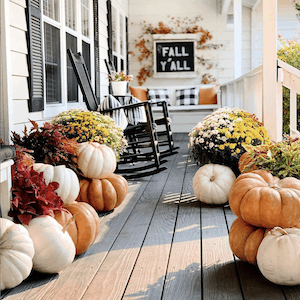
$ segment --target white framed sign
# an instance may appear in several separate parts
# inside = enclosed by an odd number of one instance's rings
[[[196,38],[194,34],[168,34],[164,35],[154,35],[154,71],[153,78],[190,78],[197,77],[196,68]]]

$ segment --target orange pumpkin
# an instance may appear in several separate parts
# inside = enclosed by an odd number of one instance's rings
[[[77,255],[81,254],[87,250],[93,243],[98,233],[100,222],[99,216],[93,207],[87,203],[75,201],[63,207],[68,211],[55,211],[55,218],[63,227],[70,221],[67,227],[67,230],[71,237],[75,245]],[[71,222],[70,219],[74,216],[75,222]]]
[[[85,179],[80,179],[80,192],[77,201],[81,201],[86,202],[93,206],[96,211],[103,212],[109,211],[119,206],[122,202],[127,194],[128,190],[128,184],[126,179],[120,175],[114,174],[104,179],[91,179],[93,180]]]
[[[295,226],[300,220],[300,180],[292,177],[287,177],[281,180],[265,170],[255,170],[250,172],[242,174],[235,180],[229,195],[229,203],[231,208],[235,215],[252,225],[258,227],[272,228],[278,226],[284,228]]]

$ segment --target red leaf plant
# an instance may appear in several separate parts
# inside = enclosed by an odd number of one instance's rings
[[[43,215],[47,215],[54,216],[54,210],[63,210],[63,200],[54,192],[60,185],[56,182],[52,182],[47,185],[43,176],[43,172],[39,173],[34,170],[32,166],[29,168],[22,162],[12,167],[12,207],[8,215],[12,217],[16,223],[28,224],[32,218]]]

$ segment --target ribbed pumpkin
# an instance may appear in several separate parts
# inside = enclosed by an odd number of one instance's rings
[[[25,279],[29,276],[33,266],[32,259],[35,253],[33,242],[24,226],[14,223],[8,219],[0,218],[0,290],[12,288],[18,285]]]
[[[39,173],[43,172],[43,177],[47,185],[50,182],[59,182],[59,188],[55,191],[62,199],[65,204],[68,204],[76,200],[79,193],[80,188],[79,184],[79,180],[75,172],[71,169],[67,168],[63,165],[55,166],[48,164],[38,163],[33,164],[33,169]]]
[[[269,230],[265,228],[253,226],[244,221],[240,217],[234,220],[231,226],[229,234],[229,241],[230,247],[233,253],[234,254],[243,261],[248,262],[252,264],[256,264],[256,259],[258,248],[264,236]]]
[[[240,217],[245,221],[252,225],[259,227],[272,228],[278,226],[285,228],[295,226],[300,220],[300,180],[292,177],[287,177],[281,180],[265,170],[257,170],[242,174],[237,178],[232,187],[229,197],[229,203],[232,210],[236,216]]]
[[[128,190],[128,183],[126,179],[120,175],[114,174],[104,179],[91,179],[93,180],[85,179],[80,179],[80,192],[77,201],[81,201],[86,202],[92,205],[97,211],[102,212],[109,211],[119,206],[122,202],[127,194]]]
[[[64,206],[69,212],[61,211],[55,213],[55,218],[59,224],[60,224],[64,227],[66,224],[73,216],[75,220],[75,222],[68,224],[67,230],[71,237],[75,245],[77,255],[81,254],[87,250],[94,242],[99,230],[100,220],[98,215],[92,206],[87,203],[76,201]]]
[[[77,160],[78,166],[81,171],[85,177],[90,178],[105,178],[111,175],[115,171],[116,167],[116,158],[115,154],[111,148],[105,145],[94,142],[83,142],[85,143],[80,143],[77,152]]]

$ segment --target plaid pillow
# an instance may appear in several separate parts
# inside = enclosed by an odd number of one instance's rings
[[[170,106],[170,98],[169,91],[166,89],[148,89],[148,99],[152,101],[152,102],[161,101],[166,101]]]
[[[199,91],[198,89],[194,87],[195,88],[190,88],[177,90],[175,91],[176,99],[176,104],[177,106],[184,105],[197,105],[198,103],[198,99]]]

